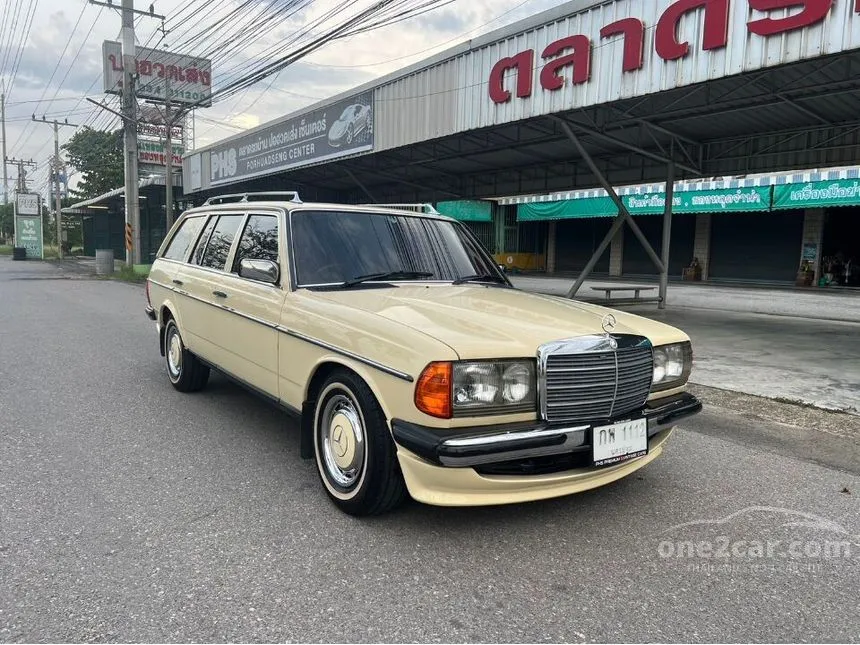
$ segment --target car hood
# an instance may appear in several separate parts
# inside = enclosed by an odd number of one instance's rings
[[[649,338],[654,345],[689,340],[683,332],[667,325],[631,314],[569,299],[524,292],[519,290],[470,284],[457,286],[422,285],[417,286],[369,287],[347,290],[314,292],[314,296],[351,308],[366,311],[407,326],[435,338],[451,347],[462,359],[533,356],[541,343],[592,334],[603,334],[602,323],[605,314],[612,313],[618,321],[614,333],[642,335]]]

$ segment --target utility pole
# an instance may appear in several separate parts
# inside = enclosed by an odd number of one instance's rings
[[[8,174],[6,158],[7,152],[5,109],[5,92],[0,95],[0,122],[2,122],[2,145],[3,167],[3,172],[4,204],[8,204]]]
[[[123,69],[122,104],[124,139],[125,164],[124,168],[125,190],[125,215],[126,227],[132,227],[132,249],[126,252],[126,262],[129,267],[140,263],[141,255],[138,164],[137,123],[137,106],[134,87],[135,80],[136,52],[134,29],[134,13],[133,0],[122,0],[122,53]]]
[[[166,220],[166,232],[169,231],[174,222],[173,207],[173,169],[172,148],[173,144],[172,131],[174,126],[186,120],[189,110],[178,107],[174,113],[170,97],[170,81],[166,79],[166,99],[164,112],[159,111],[165,126],[165,136],[164,140],[166,148],[165,155]]]
[[[54,137],[54,161],[53,165],[54,179],[55,201],[56,214],[55,212],[57,241],[57,250],[59,259],[63,259],[62,240],[62,228],[61,197],[59,175],[60,166],[59,145],[59,126],[79,127],[78,125],[69,123],[67,118],[61,122],[56,120],[52,121],[47,121],[44,115],[40,121],[33,115],[32,120],[53,125]]]
[[[173,199],[172,156],[172,132],[173,122],[171,118],[170,84],[168,76],[166,84],[165,124],[166,128],[166,149],[165,167],[166,179],[165,183],[166,193],[166,206],[165,210],[166,220],[165,237],[173,224]]]
[[[155,14],[151,6],[149,12],[134,10],[134,0],[121,0],[121,13],[122,29],[121,34],[123,74],[122,93],[122,115],[124,138],[125,217],[126,229],[132,228],[132,248],[126,252],[126,264],[132,266],[141,262],[141,250],[138,163],[137,118],[137,104],[134,86],[136,78],[136,52],[134,22],[135,14],[153,17],[164,21],[164,16]],[[91,4],[116,9],[112,1],[104,2],[97,0],[89,0]]]
[[[26,193],[28,189],[26,183],[26,172],[25,167],[29,167],[36,168],[37,166],[36,162],[32,160],[22,160],[15,158],[8,158],[4,157],[4,167],[7,162],[18,166],[18,174],[16,192],[21,193]]]

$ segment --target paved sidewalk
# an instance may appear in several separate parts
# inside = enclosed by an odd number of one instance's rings
[[[679,327],[689,334],[694,344],[695,364],[690,381],[703,385],[777,399],[782,399],[860,414],[860,293],[849,292],[731,287],[704,285],[670,284],[666,310],[659,310],[656,304],[624,305],[618,308]],[[565,294],[573,279],[511,276],[511,280],[518,288],[555,295]],[[595,300],[589,287],[613,282],[588,281],[579,293]],[[630,285],[646,283],[631,280]]]
[[[825,288],[798,289],[766,287],[752,287],[681,283],[671,282],[668,287],[667,306],[671,308],[685,307],[812,318],[818,320],[833,320],[849,322],[860,322],[860,290]],[[514,285],[524,290],[556,295],[565,295],[575,282],[575,277],[565,278],[536,276],[512,275],[508,276]],[[580,299],[604,303],[602,292],[593,291],[590,287],[609,286],[657,286],[656,282],[637,280],[615,279],[611,280],[587,280],[576,295]],[[655,303],[636,306],[645,310],[657,309]],[[654,291],[642,293],[643,297],[658,294]],[[613,296],[625,297],[630,293]]]

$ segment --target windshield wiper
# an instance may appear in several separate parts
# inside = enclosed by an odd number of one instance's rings
[[[487,273],[482,274],[478,274],[460,277],[452,281],[452,285],[459,285],[470,282],[492,282],[501,284],[505,284],[505,280],[499,276]]]
[[[371,274],[359,276],[343,282],[340,286],[348,288],[369,281],[403,279],[431,278],[434,274],[430,272],[412,271],[392,271],[387,272]]]

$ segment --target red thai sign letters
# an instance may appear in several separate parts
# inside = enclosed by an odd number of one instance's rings
[[[703,23],[701,48],[706,51],[724,48],[728,45],[729,10],[732,0],[676,0],[660,16],[655,27],[654,48],[657,56],[667,61],[682,59],[690,54],[691,43],[680,39],[678,29],[681,19],[689,13],[701,10]],[[591,77],[592,43],[587,35],[572,35],[550,43],[542,52],[538,77],[541,87],[548,91],[559,91],[567,81],[577,84],[588,83]],[[790,15],[777,17],[769,15],[749,20],[746,27],[751,34],[767,37],[802,29],[823,21],[832,8],[834,0],[746,0],[750,9],[767,14],[786,9],[793,9]],[[533,94],[534,71],[538,63],[534,50],[530,49],[498,61],[491,70],[489,80],[489,95],[494,103],[505,103],[512,99],[512,91],[506,87],[506,73],[515,78],[515,90],[517,98],[527,98]],[[622,72],[633,72],[644,67],[644,49],[646,25],[642,20],[631,17],[618,20],[600,29],[600,39],[621,37],[623,41]],[[860,14],[860,0],[853,0],[855,11]]]

